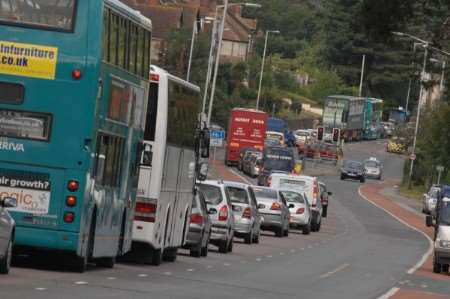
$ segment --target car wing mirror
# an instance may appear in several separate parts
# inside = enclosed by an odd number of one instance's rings
[[[207,178],[208,173],[209,169],[208,163],[207,162],[203,162],[203,163],[198,164],[197,175],[197,179],[200,181],[205,181]]]
[[[5,208],[16,208],[18,203],[16,198],[12,197],[7,197],[3,199],[2,206]]]
[[[332,192],[328,192],[328,195],[331,196],[334,194]]]
[[[431,215],[427,215],[426,218],[426,226],[428,227],[432,227],[433,225],[433,217]]]

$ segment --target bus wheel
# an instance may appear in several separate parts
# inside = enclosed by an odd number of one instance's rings
[[[150,262],[149,264],[154,266],[158,266],[161,264],[162,260],[162,250],[160,249],[152,249],[149,254],[150,258]]]
[[[170,262],[174,262],[176,261],[178,248],[172,248],[165,250],[163,256],[163,260]]]
[[[87,249],[85,255],[81,257],[79,256],[75,256],[72,267],[74,271],[79,273],[83,273],[86,271],[89,260],[92,255],[94,244],[94,240],[96,224],[96,210],[92,215],[92,219],[89,230],[89,234],[88,238]]]
[[[115,262],[116,262],[116,258],[114,257],[104,257],[102,258],[96,259],[96,265],[99,267],[110,268],[110,269],[114,268]]]

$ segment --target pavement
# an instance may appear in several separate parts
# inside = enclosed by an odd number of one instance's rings
[[[43,254],[39,256],[19,257],[9,276],[0,277],[0,299],[101,298],[302,298],[332,299],[389,298],[448,298],[448,276],[431,274],[428,256],[423,266],[421,262],[429,249],[429,242],[422,232],[424,222],[423,217],[397,203],[396,199],[386,196],[387,188],[393,188],[400,178],[403,162],[401,157],[384,153],[384,142],[369,142],[347,145],[347,157],[361,160],[376,154],[385,164],[383,181],[369,181],[365,184],[352,181],[341,181],[337,175],[327,175],[319,177],[333,193],[330,203],[329,215],[324,221],[321,231],[307,236],[292,230],[287,238],[277,238],[270,232],[264,232],[259,245],[247,245],[237,238],[232,254],[220,254],[213,245],[207,258],[191,258],[186,250],[180,250],[176,263],[164,263],[158,267],[134,263],[117,263],[114,269],[104,269],[91,266],[85,274],[70,273],[59,265],[63,257]],[[210,169],[209,177],[255,182],[233,169],[226,167],[218,159]],[[366,200],[359,192],[371,201]]]

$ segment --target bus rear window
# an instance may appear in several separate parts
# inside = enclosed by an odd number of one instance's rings
[[[33,26],[56,30],[67,31],[73,31],[74,19],[75,14],[76,0],[35,0],[31,1],[27,0],[0,0],[0,22],[33,27]]]
[[[21,111],[0,109],[0,136],[7,137],[30,139],[45,141],[49,141],[51,122],[52,118],[49,114]]]

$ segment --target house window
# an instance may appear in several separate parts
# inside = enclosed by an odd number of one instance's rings
[[[241,58],[245,58],[246,57],[248,44],[247,43],[231,41],[223,41],[222,45],[221,54],[221,55]]]

